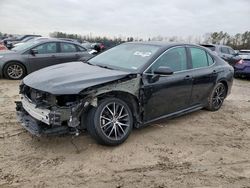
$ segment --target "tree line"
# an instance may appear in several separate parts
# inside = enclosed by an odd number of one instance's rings
[[[219,44],[231,46],[233,48],[238,50],[243,49],[250,49],[250,31],[247,31],[243,33],[238,33],[234,35],[231,35],[226,32],[220,31],[221,32],[217,32],[207,33],[201,36],[192,36],[184,37],[174,36],[168,37],[158,36],[146,39],[149,41],[157,41],[178,42],[184,42],[200,44]],[[89,35],[85,35],[69,34],[61,32],[54,32],[50,34],[51,37],[64,38],[70,38],[79,40],[79,42],[89,41],[90,42],[98,42],[103,43],[108,47],[110,47],[119,44],[123,42],[140,41],[146,41],[141,38],[135,37],[116,37],[112,38],[102,37],[99,36],[95,37]]]
[[[219,44],[231,46],[233,48],[238,50],[243,49],[250,49],[250,31],[246,31],[242,33],[238,33],[234,35],[231,35],[226,32],[221,31],[217,32],[207,33],[201,36],[186,36],[188,37],[172,36],[168,37],[158,36],[146,39],[138,38],[140,37],[131,37],[133,36],[127,37],[115,37],[111,38],[104,36],[93,36],[90,34],[88,35],[70,34],[62,32],[56,32],[58,31],[50,33],[51,38],[52,37],[59,38],[69,38],[77,40],[81,43],[85,42],[98,43],[103,43],[107,48],[120,44],[124,42],[139,41],[156,41],[179,42],[184,42],[200,44]],[[1,38],[5,36],[9,36],[9,34],[3,33],[0,32],[0,38]]]

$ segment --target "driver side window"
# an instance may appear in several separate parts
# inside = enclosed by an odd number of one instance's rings
[[[154,73],[155,70],[162,66],[171,68],[173,72],[182,71],[182,70],[186,70],[188,69],[187,64],[187,60],[186,51],[185,47],[179,47],[171,49],[163,54],[160,58],[156,60],[147,72],[150,73]]]

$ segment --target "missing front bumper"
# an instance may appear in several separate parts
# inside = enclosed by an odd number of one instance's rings
[[[47,124],[32,117],[23,107],[22,102],[18,101],[19,102],[16,102],[16,111],[17,118],[18,120],[25,129],[33,135],[37,136],[41,136],[45,135],[50,136],[65,134],[70,133],[70,128],[67,126],[57,126],[47,125]]]

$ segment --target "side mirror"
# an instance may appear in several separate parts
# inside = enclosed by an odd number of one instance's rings
[[[237,52],[232,55],[237,56],[240,54]]]
[[[172,75],[173,74],[173,70],[172,69],[168,67],[161,66],[157,68],[154,72],[154,74],[163,75]]]
[[[31,49],[30,51],[30,55],[31,54],[33,55],[38,54],[38,50],[36,49]]]

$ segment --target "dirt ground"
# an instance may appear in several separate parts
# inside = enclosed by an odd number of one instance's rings
[[[202,110],[171,120],[161,122],[139,130],[134,130],[126,142],[118,147],[107,147],[99,145],[86,133],[76,137],[69,136],[42,138],[33,137],[16,122],[14,101],[19,99],[18,90],[19,81],[0,80],[0,187],[112,187],[209,187],[250,187],[250,80],[235,80],[231,94],[226,100],[221,110],[217,112],[210,112]]]

